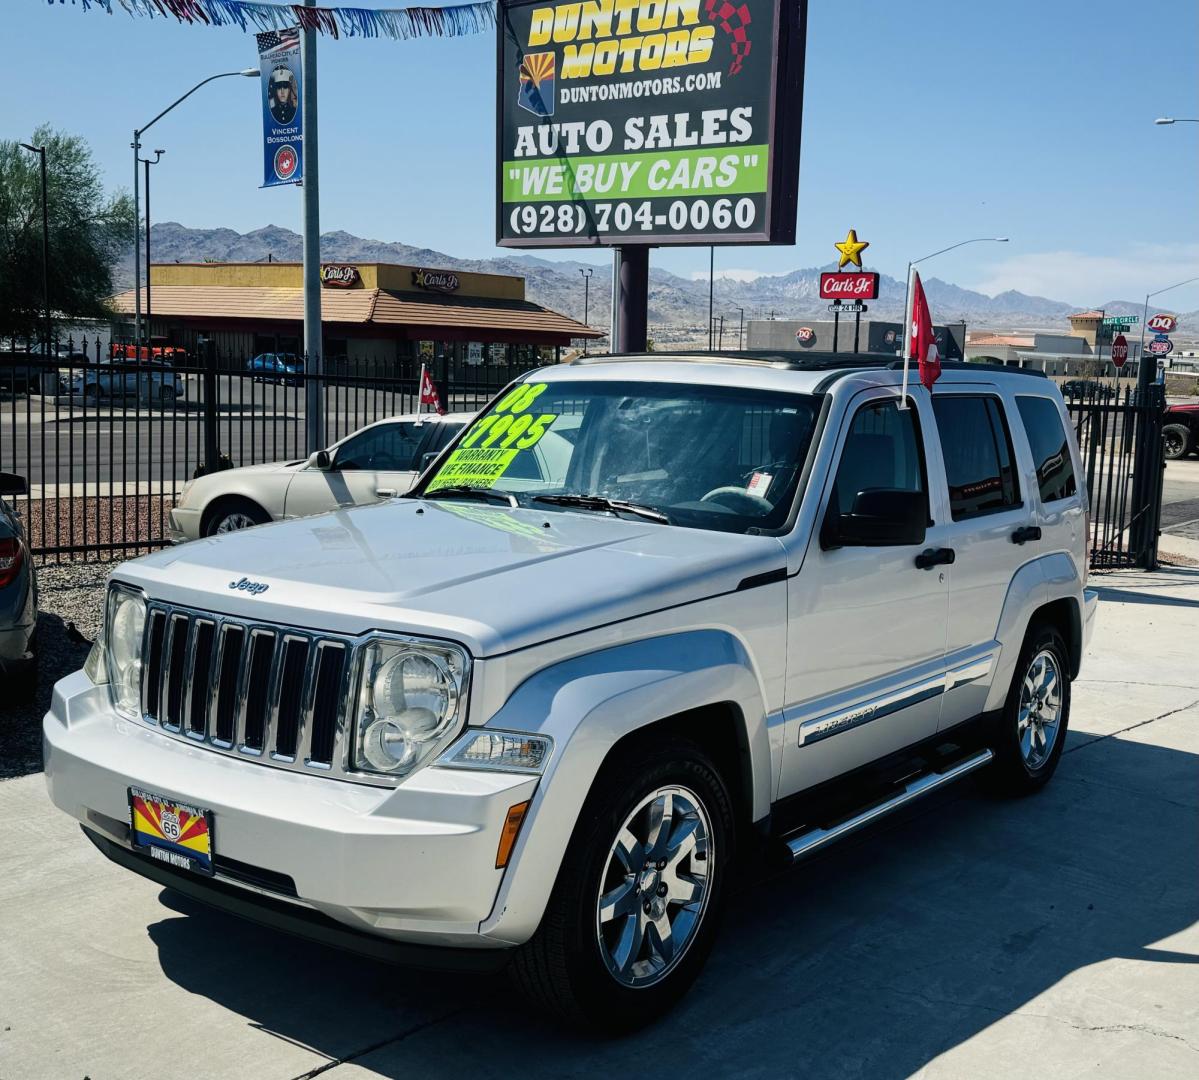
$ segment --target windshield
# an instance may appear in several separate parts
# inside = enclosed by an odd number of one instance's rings
[[[597,512],[646,517],[646,510],[659,511],[652,518],[673,525],[737,532],[778,528],[786,521],[815,425],[819,399],[811,395],[701,385],[598,381],[536,382],[521,383],[481,414],[414,495],[470,498],[477,489],[512,496],[518,504],[549,512]]]

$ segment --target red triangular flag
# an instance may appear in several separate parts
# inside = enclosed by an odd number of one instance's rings
[[[427,368],[422,367],[419,401],[421,405],[431,405],[439,415],[444,415],[446,411],[440,401],[435,385]]]
[[[920,381],[925,388],[931,391],[933,384],[941,376],[941,365],[931,317],[926,298],[918,273],[914,273],[912,305],[912,322],[910,330],[910,358],[914,358],[918,364]]]

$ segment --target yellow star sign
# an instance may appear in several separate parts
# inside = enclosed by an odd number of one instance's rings
[[[840,254],[838,269],[843,269],[848,263],[852,263],[861,270],[861,253],[869,246],[869,242],[858,241],[856,230],[851,228],[844,242],[839,242],[834,245]]]

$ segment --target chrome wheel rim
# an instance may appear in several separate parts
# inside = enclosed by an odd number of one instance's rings
[[[710,819],[699,797],[687,788],[672,785],[660,788],[643,798],[627,817],[610,848],[601,879],[596,908],[596,932],[600,952],[609,973],[622,985],[638,989],[657,983],[676,967],[694,940],[708,903],[714,854]]]
[[[1058,737],[1062,710],[1062,676],[1056,656],[1050,650],[1042,650],[1034,657],[1026,673],[1021,689],[1017,731],[1023,760],[1030,770],[1040,769],[1048,760]]]
[[[215,530],[215,534],[223,534],[255,526],[257,522],[247,514],[235,512],[227,515],[219,521]]]
[[[1183,439],[1181,435],[1172,431],[1166,433],[1164,437],[1165,451],[1166,454],[1174,457],[1181,456],[1183,445]]]

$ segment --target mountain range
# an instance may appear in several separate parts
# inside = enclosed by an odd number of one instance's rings
[[[553,261],[524,254],[485,259],[462,259],[432,249],[359,237],[340,230],[321,234],[321,254],[324,261],[391,262],[425,267],[523,276],[528,299],[581,320],[584,316],[584,287],[580,271],[590,270],[588,320],[596,328],[606,329],[610,302],[611,262]],[[253,261],[301,261],[303,240],[295,231],[272,225],[242,234],[228,228],[194,229],[171,221],[151,226],[152,255],[155,262]],[[1065,330],[1076,305],[1010,290],[991,297],[932,277],[923,283],[937,323],[966,322],[970,328],[998,330],[1025,329]],[[724,317],[725,335],[735,335],[740,319],[828,319],[827,301],[819,298],[819,274],[833,265],[798,269],[782,275],[765,275],[745,282],[717,277],[714,287],[714,317]],[[691,280],[651,266],[649,305],[650,336],[660,343],[683,343],[707,337],[708,279]],[[882,274],[879,299],[869,302],[869,317],[898,322],[902,317],[905,282]],[[1096,306],[1116,315],[1141,314],[1141,304],[1111,300]],[[127,288],[132,284],[132,253],[117,269],[118,284]]]

